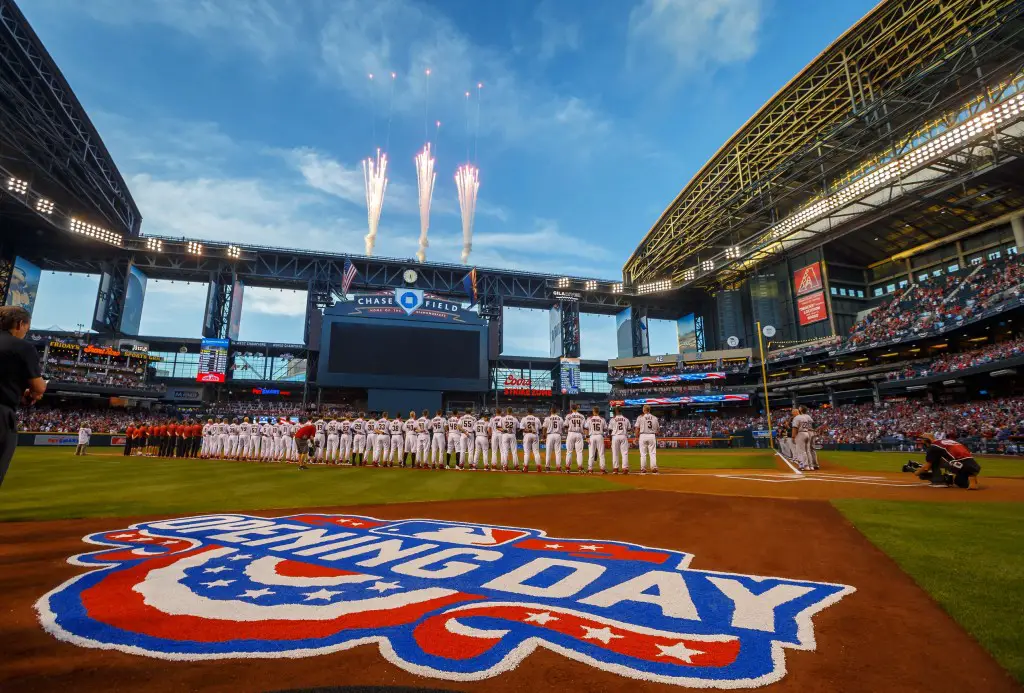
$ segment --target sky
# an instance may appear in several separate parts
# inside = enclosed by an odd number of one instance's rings
[[[414,155],[430,140],[437,156],[427,260],[459,262],[463,236],[453,172],[468,161],[480,168],[480,184],[470,264],[620,280],[622,265],[660,214],[717,149],[778,90],[874,5],[866,0],[837,3],[814,0],[209,0],[19,0],[19,4],[77,94],[123,174],[143,216],[142,233],[346,253],[363,253],[367,219],[361,161],[381,147],[389,154],[388,183],[374,254],[412,258],[417,248],[419,221]],[[199,337],[206,285],[149,281],[141,334]],[[242,340],[301,342],[305,293],[247,288],[241,324]],[[89,324],[97,277],[44,274],[32,323],[39,329]],[[547,355],[547,315],[541,311],[508,310],[505,317],[505,354]],[[614,317],[583,316],[581,340],[584,358],[615,357]],[[675,352],[675,325],[655,322],[651,327],[651,353]]]

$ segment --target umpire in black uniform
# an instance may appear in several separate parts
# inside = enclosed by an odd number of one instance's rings
[[[13,306],[0,307],[0,486],[3,481],[17,445],[17,418],[15,410],[21,404],[28,406],[39,400],[46,390],[46,383],[41,376],[39,356],[35,348],[23,339],[30,328],[31,315],[24,308]]]

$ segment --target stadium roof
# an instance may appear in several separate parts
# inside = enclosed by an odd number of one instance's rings
[[[670,279],[674,287],[696,284],[710,287],[733,282],[778,252],[790,252],[797,244],[786,241],[798,235],[800,243],[837,237],[854,215],[829,214],[828,233],[801,233],[823,217],[799,214],[832,193],[854,183],[910,149],[925,136],[938,135],[981,109],[1015,93],[999,83],[1023,74],[1022,3],[1011,0],[885,0],[835,42],[783,88],[728,140],[691,180],[645,236],[624,267],[624,278],[631,287]],[[985,169],[976,158],[965,156],[958,161],[946,160],[935,176],[918,176],[917,202],[934,193],[956,199],[963,191],[936,189],[938,177]],[[926,234],[909,235],[896,245],[909,247],[926,239]],[[877,197],[858,212],[890,206],[890,200]],[[915,169],[900,169],[900,183],[921,172],[923,164]],[[1004,199],[1010,190],[997,191],[1001,182],[992,179],[986,184]],[[929,199],[924,206],[944,206]],[[914,228],[932,227],[931,220]],[[962,185],[967,177],[950,181]],[[779,230],[792,217],[793,224]]]
[[[104,226],[124,236],[138,235],[141,215],[121,175],[92,123],[57,66],[13,0],[0,0],[0,172],[29,183],[32,200],[41,196],[53,201],[69,215],[76,215],[86,221]]]

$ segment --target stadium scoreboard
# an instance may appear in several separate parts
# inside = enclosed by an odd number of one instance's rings
[[[578,395],[580,392],[581,379],[580,370],[580,358],[575,358],[561,357],[560,362],[559,376],[560,382],[560,387],[562,395]]]
[[[230,339],[218,339],[202,338],[196,381],[204,383],[225,383],[226,377]]]

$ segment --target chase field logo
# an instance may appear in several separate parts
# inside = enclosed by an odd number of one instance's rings
[[[405,288],[397,288],[394,297],[396,303],[405,311],[407,315],[411,315],[424,304],[424,293],[422,290]]]
[[[305,657],[376,643],[385,659],[415,674],[459,681],[483,680],[514,668],[539,647],[626,677],[686,686],[729,688],[753,687],[777,681],[785,675],[785,648],[814,650],[812,615],[854,590],[842,585],[688,569],[692,555],[613,541],[554,539],[537,530],[426,520],[389,521],[360,516],[307,514],[270,519],[240,515],[213,515],[137,524],[128,529],[89,535],[84,541],[109,548],[71,558],[71,564],[94,568],[55,589],[35,604],[44,628],[58,638],[79,645],[175,660],[258,657]]]

